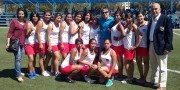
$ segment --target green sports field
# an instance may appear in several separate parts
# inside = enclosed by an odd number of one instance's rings
[[[86,90],[84,89],[89,90],[152,90],[154,89],[149,87],[145,87],[135,84],[122,84],[120,81],[114,80],[114,85],[108,88],[103,85],[97,84],[92,84],[86,83],[82,81],[77,81],[77,82],[73,84],[55,80],[55,77],[53,76],[49,77],[45,77],[41,76],[37,77],[36,78],[35,80],[31,80],[27,77],[24,78],[25,82],[23,83],[19,83],[15,80],[14,73],[14,58],[13,54],[9,53],[8,54],[5,50],[6,38],[8,29],[6,28],[0,28],[0,90]],[[173,34],[174,36],[173,42],[174,48],[173,53],[172,51],[169,55],[168,64],[168,69],[175,70],[180,72],[180,35],[180,30],[175,30],[173,31],[177,34]],[[172,72],[169,71],[168,74],[168,80],[167,89],[170,90],[180,90],[180,73]],[[22,71],[26,73],[28,72],[27,65],[28,60],[26,55],[23,56],[22,65]],[[135,71],[134,76],[135,78],[139,78],[139,74],[138,73],[136,63],[135,65]],[[39,69],[38,70],[39,65],[38,66],[38,60],[36,66],[37,68],[37,72]],[[148,76],[148,82],[149,80],[150,72]],[[126,73],[124,70],[124,74],[126,75]]]

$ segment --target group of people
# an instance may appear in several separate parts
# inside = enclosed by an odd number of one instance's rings
[[[76,12],[74,16],[68,12],[62,21],[62,16],[58,12],[53,16],[53,20],[51,20],[51,11],[45,11],[43,18],[40,18],[39,14],[33,11],[30,15],[30,21],[26,21],[27,14],[26,10],[22,8],[18,8],[17,13],[17,19],[12,20],[7,36],[7,43],[6,48],[8,48],[10,43],[10,38],[20,38],[19,48],[18,52],[14,52],[15,60],[15,68],[17,80],[21,82],[25,81],[23,79],[24,73],[21,72],[20,65],[21,60],[24,47],[25,53],[28,57],[29,60],[28,65],[29,73],[28,75],[30,79],[34,79],[37,75],[35,69],[36,59],[36,55],[39,54],[39,64],[42,76],[50,76],[50,72],[56,76],[57,76],[61,73],[66,78],[65,81],[72,83],[76,82],[74,79],[75,75],[80,75],[84,77],[85,81],[92,83],[95,81],[91,79],[92,74],[93,75],[99,76],[99,83],[104,83],[108,87],[113,85],[112,76],[117,75],[119,80],[123,83],[132,83],[133,81],[134,64],[133,60],[136,54],[136,60],[138,68],[140,74],[140,78],[135,81],[141,84],[146,84],[146,78],[148,74],[149,69],[149,65],[151,65],[152,72],[151,73],[151,81],[150,85],[160,84],[158,90],[165,90],[167,81],[167,61],[168,53],[173,49],[172,42],[172,28],[170,19],[166,16],[162,15],[160,5],[157,3],[153,3],[151,6],[152,14],[152,18],[149,22],[145,20],[145,15],[143,11],[139,11],[136,15],[136,20],[133,18],[131,13],[126,13],[125,18],[126,23],[122,24],[121,21],[121,13],[118,9],[114,14],[114,17],[110,17],[108,8],[102,8],[101,13],[102,17],[98,18],[98,16],[87,11],[82,16],[81,12]],[[51,71],[49,72],[46,70],[50,60],[51,60]],[[125,67],[127,74],[127,79],[123,74],[123,67]],[[61,55],[62,57],[59,63],[60,57]],[[150,64],[148,63],[150,58]]]

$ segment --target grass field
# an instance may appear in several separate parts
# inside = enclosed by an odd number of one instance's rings
[[[14,58],[13,54],[9,53],[8,54],[5,50],[6,38],[8,29],[2,28],[0,28],[0,90],[86,90],[131,90],[153,90],[153,88],[140,86],[141,85],[131,84],[122,84],[120,81],[114,80],[114,85],[108,88],[103,85],[97,84],[89,84],[82,81],[77,81],[76,83],[72,84],[64,82],[56,81],[54,76],[48,77],[38,76],[35,80],[31,80],[27,77],[24,78],[25,82],[23,83],[19,83],[15,80],[14,73]],[[168,65],[168,69],[180,71],[180,55],[179,57],[180,49],[180,36],[174,34],[174,41],[173,39],[174,51],[169,54]],[[180,90],[180,74],[173,72],[168,72],[168,80],[167,89],[170,90]],[[26,73],[28,72],[27,65],[28,60],[26,55],[23,56],[22,65],[22,71]],[[139,74],[137,70],[137,66],[135,63],[135,69],[134,76],[135,78],[139,78]],[[173,32],[180,34],[180,30],[177,30]],[[150,73],[149,73],[148,77],[148,81],[149,81]],[[38,60],[36,66],[38,69]],[[124,70],[124,74],[126,75],[126,73]]]

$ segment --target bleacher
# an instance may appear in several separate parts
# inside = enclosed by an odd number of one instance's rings
[[[16,13],[2,13],[4,14],[0,14],[0,26],[9,26],[9,25],[11,21],[12,20],[16,18]]]

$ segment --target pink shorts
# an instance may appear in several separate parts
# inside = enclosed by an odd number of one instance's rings
[[[134,50],[129,50],[124,48],[124,59],[127,60],[133,60],[134,56]]]
[[[47,44],[46,43],[42,43],[43,47],[43,49],[41,51],[39,48],[39,43],[36,43],[35,45],[36,49],[36,53],[38,53],[45,54],[47,50]]]
[[[149,56],[149,53],[147,48],[139,47],[137,47],[136,50],[136,56],[147,56],[145,57]]]
[[[59,49],[58,45],[53,45],[52,47],[51,45],[52,52],[58,51]]]
[[[69,44],[69,51],[70,51],[77,46],[74,44]]]
[[[119,72],[115,69],[114,69],[112,73],[112,77],[113,76]],[[110,72],[111,68],[112,67],[106,66]]]
[[[61,49],[60,46],[61,48],[61,44],[59,44],[60,51],[62,53],[68,53],[69,51],[69,43],[63,43],[64,47],[64,49]]]
[[[87,75],[88,69],[89,71],[89,66],[86,65],[82,67],[80,73],[83,75]]]
[[[119,46],[112,46],[112,49],[116,52],[117,56],[122,56],[123,55],[124,47],[123,45]]]
[[[64,75],[69,75],[71,73],[72,65],[70,65],[63,68],[60,68],[61,73],[66,74]]]
[[[35,44],[25,44],[24,48],[25,50],[25,54],[28,55],[32,55],[37,53],[35,51],[36,47],[35,49]]]

